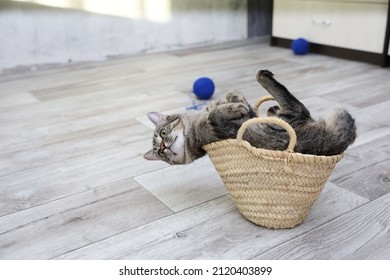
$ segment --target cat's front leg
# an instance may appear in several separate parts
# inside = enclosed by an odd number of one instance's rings
[[[229,90],[226,94],[226,99],[228,103],[242,103],[248,106],[249,104],[246,99],[244,95],[241,91],[237,90]]]
[[[257,116],[256,112],[253,111],[253,109],[242,92],[238,90],[229,90],[226,95],[226,99],[228,103],[234,103],[238,104],[240,103],[245,106],[248,110],[248,111],[245,116],[245,117],[249,118],[253,118]]]
[[[222,104],[226,104],[226,101],[225,101],[218,99],[219,100],[214,100],[208,103],[208,104],[205,109],[205,110],[210,112],[211,111],[217,107],[218,106]]]
[[[222,139],[235,138],[237,134],[239,128],[241,127],[242,123],[249,119],[249,114],[248,116],[249,108],[241,103],[226,103],[218,106],[210,112],[208,118],[208,122],[211,127],[211,130],[218,139]]]
[[[248,114],[249,110],[248,106],[244,104],[240,103],[225,103],[227,104],[223,104],[216,107],[210,112],[209,119],[216,120],[223,120],[223,121],[240,119]]]

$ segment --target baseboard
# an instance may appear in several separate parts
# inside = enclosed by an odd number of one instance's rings
[[[368,63],[378,65],[385,67],[390,65],[390,59],[388,55],[374,53],[343,48],[324,45],[314,43],[310,43],[310,47],[309,52],[316,53],[330,56],[340,58]],[[291,47],[292,40],[278,37],[271,36],[271,45],[274,46],[289,48]]]

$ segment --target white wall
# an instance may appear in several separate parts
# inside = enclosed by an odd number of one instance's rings
[[[214,44],[226,41],[243,39],[247,37],[247,1],[237,0],[96,0],[0,0],[0,70],[15,67],[51,63],[65,63],[83,61],[103,60],[110,56],[129,55]]]

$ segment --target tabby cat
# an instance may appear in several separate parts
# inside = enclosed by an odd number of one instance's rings
[[[209,104],[204,112],[199,114],[189,113],[166,115],[154,112],[148,114],[149,118],[156,126],[153,138],[153,149],[145,154],[144,158],[150,160],[162,160],[172,164],[187,164],[202,156],[206,153],[201,147],[215,141],[231,138],[235,138],[239,128],[245,121],[257,116],[241,92],[237,91],[229,91],[226,97],[226,101],[218,100]],[[354,141],[356,137],[356,129],[355,122],[351,115],[343,109],[335,109],[325,119],[315,120],[311,117],[308,109],[281,84],[273,78],[273,74],[267,70],[260,70],[257,74],[257,80],[274,98],[280,106],[274,106],[268,109],[267,115],[278,117],[289,123],[297,133],[297,144],[294,151],[301,153],[319,155],[335,155],[344,152]],[[256,147],[261,148],[279,150],[286,150],[289,140],[287,132],[279,126],[267,124],[257,124],[248,128],[244,134],[243,138]]]

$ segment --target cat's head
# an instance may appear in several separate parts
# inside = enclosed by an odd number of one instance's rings
[[[153,137],[153,149],[144,154],[144,158],[148,160],[161,160],[165,161],[170,164],[182,164],[186,163],[185,142],[185,127],[180,115],[165,115],[161,113],[152,112],[147,114],[149,118],[156,126]]]

